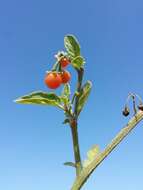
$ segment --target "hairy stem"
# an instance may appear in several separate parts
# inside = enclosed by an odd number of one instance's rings
[[[71,129],[73,144],[74,154],[76,169],[76,176],[78,177],[80,173],[82,168],[81,161],[80,150],[79,146],[78,135],[77,122],[74,120],[72,120],[70,125]]]
[[[83,76],[84,72],[84,69],[82,68],[79,69],[81,70],[77,70],[78,76],[77,88],[76,89],[77,93],[79,93],[81,89],[82,85]],[[77,94],[77,96],[75,98],[74,113],[74,114],[77,119],[77,106],[79,98]]]
[[[98,167],[107,156],[109,156],[109,155],[122,140],[130,133],[141,120],[143,120],[143,111],[138,111],[134,117],[132,118],[131,119],[128,123],[117,135],[105,149],[105,150],[98,155],[95,160],[92,161],[90,165],[85,168],[84,168],[80,174],[76,179],[71,189],[72,190],[80,190],[81,188],[85,183],[94,170]]]
[[[76,176],[78,177],[82,169],[82,165],[80,151],[78,136],[78,132],[77,119],[78,121],[77,114],[77,110],[78,100],[78,96],[74,96],[76,97],[73,97],[73,101],[75,100],[74,106],[74,110],[72,118],[70,120],[70,124],[72,136],[73,144],[74,155],[76,167]],[[84,70],[83,68],[79,68],[81,69],[77,70],[78,75],[78,79],[77,84],[76,92],[80,92],[82,86],[82,82]]]

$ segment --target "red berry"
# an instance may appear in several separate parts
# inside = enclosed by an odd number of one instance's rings
[[[47,74],[45,78],[45,83],[49,88],[54,89],[58,88],[61,84],[62,83],[62,79],[60,74],[55,72],[51,72]]]
[[[71,79],[71,76],[69,72],[68,71],[64,71],[61,73],[62,83],[66,83],[70,81],[69,80]]]
[[[60,63],[62,68],[66,67],[70,62],[70,60],[66,57],[64,57],[60,59],[59,63]]]

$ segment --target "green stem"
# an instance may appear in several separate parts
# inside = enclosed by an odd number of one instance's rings
[[[138,113],[137,112],[135,99],[135,95],[132,95],[133,102],[133,106],[134,114]]]
[[[82,86],[82,82],[83,78],[84,70],[83,68],[80,68],[80,70],[77,70],[78,75],[78,79],[76,92],[79,93],[80,93],[81,88]],[[77,95],[75,98],[75,101],[74,112],[76,119],[77,117],[77,106],[79,98]]]
[[[76,169],[76,176],[78,177],[80,174],[82,169],[82,165],[80,153],[80,150],[78,138],[78,132],[77,119],[78,121],[77,116],[77,111],[78,97],[75,93],[74,96],[72,100],[72,103],[75,102],[74,105],[74,111],[71,118],[70,119],[70,125],[72,136],[73,146],[74,154]],[[82,82],[84,70],[83,68],[79,68],[81,69],[77,69],[78,77],[78,79],[76,91],[77,93],[80,92],[82,86]]]
[[[78,177],[76,179],[71,189],[72,190],[80,190],[81,188],[85,183],[89,177],[93,172],[102,162],[115,148],[126,136],[130,133],[141,120],[143,120],[143,111],[138,111],[134,117],[132,118],[131,119],[128,123],[117,135],[105,149],[105,150],[98,155],[86,168],[82,169],[82,171]]]
[[[82,168],[81,161],[80,151],[79,144],[78,136],[77,121],[75,120],[71,120],[70,125],[72,136],[73,144],[74,154],[76,169],[76,176],[78,177],[80,173]]]

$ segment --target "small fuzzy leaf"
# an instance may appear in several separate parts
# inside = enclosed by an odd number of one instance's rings
[[[69,166],[75,167],[76,169],[76,164],[72,162],[65,162],[64,165]]]
[[[96,157],[100,152],[99,146],[98,145],[94,145],[87,153],[87,159],[83,162],[83,166],[85,167],[89,165]]]
[[[67,84],[65,84],[61,95],[61,100],[64,104],[69,105],[70,103],[70,92],[71,94],[70,90],[70,86],[67,82]]]
[[[71,92],[70,91],[70,86],[67,82],[64,86],[63,93],[62,91],[62,96],[64,96],[69,97]]]
[[[73,67],[79,69],[84,65],[85,61],[83,57],[81,56],[77,56],[77,57],[73,59],[71,63],[72,63]]]
[[[87,152],[87,156],[89,160],[93,160],[97,155],[100,151],[99,146],[97,145],[95,145]]]
[[[66,124],[70,122],[69,119],[66,118],[63,122],[62,124]]]
[[[39,91],[35,92],[33,92],[27,95],[21,97],[14,101],[17,103],[24,104],[34,104],[49,105],[61,107],[61,101],[60,97],[53,93],[47,93]]]
[[[91,90],[92,85],[93,84],[89,81],[88,80],[82,88],[79,94],[79,97],[77,107],[77,115],[78,113],[78,116],[81,111],[83,107],[86,102]]]
[[[64,40],[64,44],[68,54],[71,59],[73,59],[78,56],[80,56],[80,46],[76,38],[74,38],[76,37],[72,35],[69,35],[65,36]]]

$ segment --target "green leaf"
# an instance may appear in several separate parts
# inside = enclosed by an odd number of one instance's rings
[[[81,56],[77,56],[77,57],[73,59],[71,63],[72,63],[73,67],[77,68],[78,69],[79,69],[84,65],[85,61],[83,57]]]
[[[86,102],[91,90],[92,84],[90,81],[87,81],[84,86],[83,86],[81,90],[78,98],[77,110],[77,114],[78,116],[81,111],[83,107]]]
[[[35,104],[48,105],[57,106],[61,108],[62,108],[61,104],[61,100],[60,97],[53,93],[47,93],[39,91],[35,92],[33,92],[27,95],[21,97],[14,101],[17,103],[24,104]]]
[[[65,36],[64,40],[64,44],[68,54],[71,59],[73,59],[78,56],[80,56],[80,46],[75,36],[71,35],[66,35],[68,36]]]
[[[69,166],[75,167],[76,169],[76,164],[72,162],[65,162],[64,165]]]
[[[70,122],[70,121],[67,117],[63,122],[62,124],[66,124]]]
[[[87,159],[83,162],[83,166],[86,167],[95,159],[100,152],[100,150],[98,145],[94,145],[87,153]]]
[[[70,92],[71,94],[70,90],[70,86],[67,82],[64,86],[61,96],[61,99],[64,104],[68,105],[70,102],[70,98],[69,100],[70,96]]]
[[[62,96],[65,96],[69,98],[71,92],[70,91],[70,86],[67,82],[64,86],[63,93],[62,91]]]
[[[94,145],[87,153],[87,156],[89,160],[93,160],[95,157],[95,155],[96,157],[98,153],[99,155],[100,150],[98,145]]]

